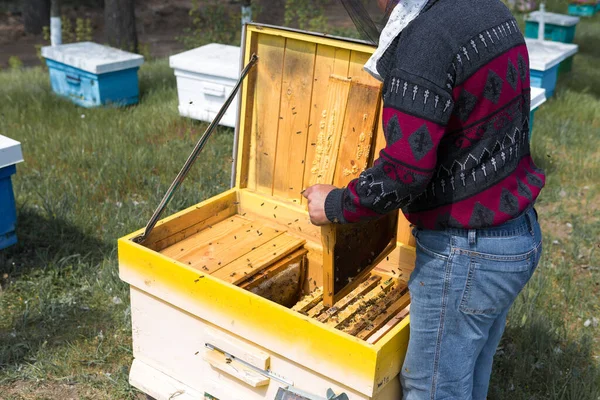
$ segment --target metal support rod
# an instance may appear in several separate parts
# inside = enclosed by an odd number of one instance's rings
[[[253,54],[249,62],[243,70],[240,77],[235,86],[232,92],[225,102],[216,116],[198,142],[179,173],[171,185],[146,226],[144,233],[133,240],[137,243],[141,243],[146,240],[154,228],[172,197],[174,193],[178,188],[186,177],[194,163],[210,137],[216,128],[238,92],[244,80],[252,68],[258,61],[256,54]]]

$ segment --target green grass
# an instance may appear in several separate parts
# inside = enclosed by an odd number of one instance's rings
[[[47,73],[40,69],[0,73],[0,132],[22,142],[25,159],[13,181],[18,210],[19,245],[0,252],[0,275],[4,289],[0,296],[0,398],[6,398],[1,389],[13,381],[62,383],[69,382],[94,388],[109,398],[128,398],[133,394],[127,383],[127,373],[132,358],[128,289],[118,278],[116,239],[143,226],[207,125],[182,118],[178,114],[174,75],[165,60],[145,65],[140,73],[142,99],[139,106],[123,109],[110,108],[89,110],[77,107],[51,94]],[[165,215],[219,193],[229,188],[233,131],[220,128],[210,141]]]
[[[127,399],[139,396],[126,382],[132,357],[128,287],[118,279],[116,239],[143,226],[206,126],[178,116],[175,80],[165,60],[146,64],[140,71],[142,101],[137,107],[84,110],[51,94],[46,73],[40,69],[0,72],[0,133],[21,141],[26,160],[13,180],[17,200],[19,245],[0,252],[0,399],[26,399],[83,398]],[[562,78],[556,95],[537,112],[532,146],[537,163],[548,173],[548,182],[538,205],[544,232],[545,255],[531,283],[513,307],[496,362],[489,399],[553,399],[596,400],[600,398],[600,327],[583,327],[586,320],[600,317],[600,110],[600,17],[580,23],[576,39],[581,46],[572,75]],[[187,207],[228,188],[231,163],[232,130],[221,129],[212,139],[166,214]]]

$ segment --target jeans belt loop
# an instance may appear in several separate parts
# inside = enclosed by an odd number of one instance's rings
[[[469,244],[470,246],[474,246],[476,243],[477,235],[477,231],[474,229],[472,229],[468,231],[468,238]]]
[[[530,232],[531,236],[535,236],[535,228],[534,230],[535,224],[534,210],[535,209],[531,208],[525,214],[529,229],[529,234]]]

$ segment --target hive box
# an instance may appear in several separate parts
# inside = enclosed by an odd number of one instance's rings
[[[170,57],[170,65],[176,72],[180,115],[203,121],[212,122],[227,98],[231,93],[239,77],[240,65],[240,48],[221,44],[211,44],[179,54]],[[223,126],[235,127],[238,104],[235,99],[220,122]]]
[[[0,135],[0,211],[0,242],[0,250],[17,243],[17,237],[15,232],[16,218],[16,210],[14,194],[10,177],[16,173],[16,164],[23,161],[21,147],[20,143],[4,136]]]
[[[237,150],[235,186],[230,190],[160,221],[152,234],[141,243],[135,241],[143,231],[135,232],[119,240],[119,267],[121,279],[130,285],[134,361],[130,374],[130,383],[158,400],[167,400],[177,393],[179,398],[194,399],[209,395],[220,400],[272,400],[284,388],[310,393],[314,398],[325,399],[328,388],[338,395],[344,393],[352,400],[395,400],[401,397],[398,376],[408,344],[409,318],[402,319],[373,344],[230,283],[243,273],[218,276],[209,271],[224,259],[239,261],[248,272],[260,261],[274,260],[278,247],[268,244],[260,258],[253,254],[266,246],[255,241],[270,235],[294,245],[299,241],[306,254],[302,286],[310,291],[323,286],[323,261],[326,257],[322,231],[310,223],[306,204],[300,192],[311,180],[322,177],[313,170],[327,146],[319,144],[343,121],[344,127],[333,183],[354,178],[373,161],[373,156],[386,145],[381,122],[381,85],[362,69],[374,47],[360,42],[259,25],[251,24],[246,27],[243,59],[246,64],[254,52],[260,59],[242,87]],[[343,97],[331,95],[330,81],[334,78],[353,81],[350,89],[369,94],[348,96],[349,101],[364,102],[364,109],[347,120],[327,105]],[[395,250],[376,267],[381,273],[393,268],[395,276],[407,280],[414,265],[415,249],[400,242]],[[401,231],[411,231],[407,223]]]
[[[547,101],[545,93],[546,92],[544,88],[531,87],[531,108],[529,126],[530,131],[528,136],[531,138],[533,130],[534,124],[534,119],[535,113],[540,106]]]
[[[574,39],[576,30],[576,25],[580,22],[580,17],[544,12],[545,30],[544,39],[554,41],[565,43],[572,43]],[[529,38],[539,39],[539,22],[541,18],[541,13],[537,11],[530,14],[526,22],[526,27],[525,36]],[[573,57],[569,57],[560,64],[559,72],[570,72],[572,69]]]
[[[565,43],[572,43],[574,39],[577,25],[580,21],[579,17],[572,16],[548,12],[544,12],[544,18],[545,28],[544,39],[554,41]],[[535,11],[528,16],[526,20],[526,28],[525,37],[538,39],[539,32],[539,22],[541,18],[541,12]]]
[[[576,54],[578,50],[578,46],[574,44],[568,44],[527,38],[526,43],[528,48],[530,61],[531,87],[540,87],[546,89],[546,97],[549,98],[553,96],[556,86],[559,66],[561,62]]]
[[[598,5],[591,2],[574,2],[569,4],[568,11],[569,15],[589,17],[594,16],[597,11]]]
[[[106,105],[124,106],[139,103],[139,89],[137,72],[144,60],[142,56],[91,42],[83,42],[56,46],[42,47],[42,55],[46,60],[49,70],[51,85],[54,92],[70,99],[76,104],[88,108]]]

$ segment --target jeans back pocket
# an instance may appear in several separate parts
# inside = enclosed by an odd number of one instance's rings
[[[535,250],[525,257],[521,258],[496,260],[473,257],[471,261],[463,294],[460,305],[460,311],[469,314],[485,314],[494,315],[499,314],[511,306],[515,299],[525,286],[531,277],[532,273]]]

